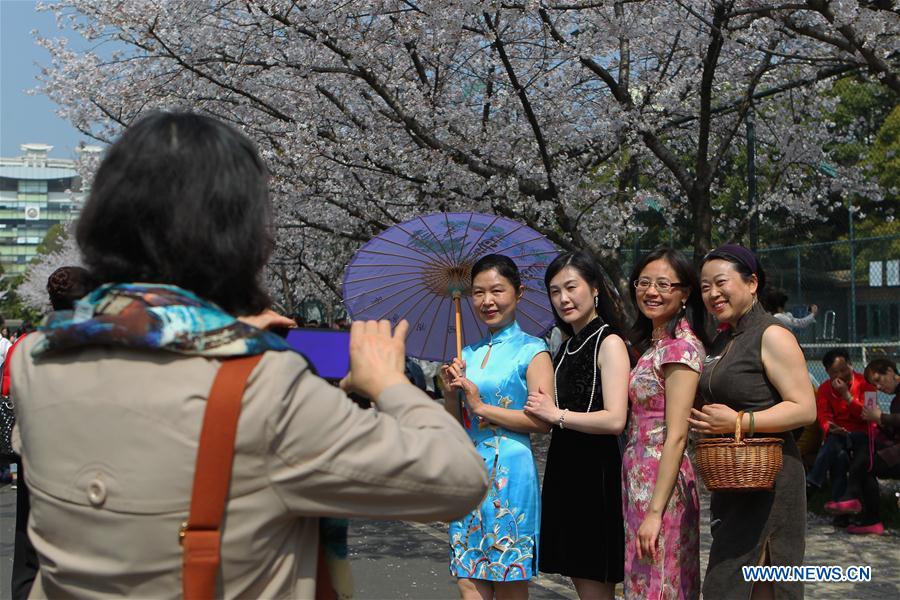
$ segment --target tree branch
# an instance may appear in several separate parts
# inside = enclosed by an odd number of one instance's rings
[[[697,179],[703,182],[711,180],[709,166],[709,148],[712,116],[711,109],[713,83],[719,58],[724,41],[721,29],[727,16],[727,10],[725,4],[716,4],[714,8],[713,23],[710,33],[711,37],[703,61],[700,89],[700,100],[698,145],[695,160],[695,172]]]
[[[711,162],[705,185],[710,184],[718,170],[720,164],[749,110],[751,106],[751,99],[758,83],[771,64],[772,54],[767,52],[759,65],[754,71],[738,109],[738,113],[731,128],[721,140]],[[777,41],[771,40],[768,49],[774,49],[777,45]]]
[[[791,81],[753,94],[750,100],[757,100],[777,95],[797,88],[802,87],[833,77],[860,70],[859,64],[850,64],[819,70],[814,76]],[[698,119],[698,115],[690,115],[668,121],[660,127],[660,132],[687,124]],[[743,100],[726,104],[710,110],[711,114],[726,114],[739,109]]]
[[[862,56],[871,70],[875,73],[880,74],[885,85],[894,91],[894,93],[900,95],[900,77],[888,63],[869,48],[867,48],[864,42],[850,24],[842,24],[836,28],[852,48]],[[835,26],[835,15],[829,3],[824,0],[807,0],[807,4],[814,10],[820,13],[831,25]]]
[[[292,118],[266,102],[257,96],[242,89],[226,83],[187,62],[173,51],[159,35],[155,31],[156,20],[148,26],[147,30],[149,35],[158,42],[167,53],[169,57],[176,61],[179,65],[200,77],[222,88],[233,92],[246,98],[255,104],[272,117],[285,122],[293,122]]]
[[[525,90],[520,83],[506,51],[504,44],[497,28],[497,22],[492,22],[490,14],[484,11],[483,16],[488,27],[494,34],[494,44],[509,79],[520,101],[538,146],[542,163],[545,170],[548,189],[551,195],[555,195],[556,185],[553,180],[553,164],[547,148],[546,141],[535,113]]]
[[[299,255],[297,259],[300,266],[316,276],[326,288],[330,290],[337,298],[342,298],[341,289],[334,284],[334,278],[330,277],[326,274],[323,273],[305,261]]]

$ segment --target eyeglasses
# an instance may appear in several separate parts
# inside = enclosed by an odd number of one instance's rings
[[[640,291],[646,292],[652,284],[660,294],[666,294],[670,292],[675,288],[683,287],[683,284],[679,282],[671,282],[664,279],[660,279],[655,281],[645,278],[641,278],[633,282],[635,288]]]

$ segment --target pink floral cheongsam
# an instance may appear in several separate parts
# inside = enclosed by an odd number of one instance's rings
[[[653,562],[648,556],[639,561],[637,557],[638,531],[651,501],[666,433],[665,412],[666,405],[663,369],[665,364],[680,363],[699,373],[705,356],[703,346],[684,319],[676,326],[675,338],[665,338],[656,342],[644,353],[631,373],[629,384],[630,419],[623,459],[623,499],[625,523],[625,597],[638,599],[697,599],[700,593],[699,533],[699,503],[696,478],[688,456],[683,457],[674,489],[664,513],[658,541],[658,562]]]

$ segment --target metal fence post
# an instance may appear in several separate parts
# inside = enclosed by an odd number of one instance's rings
[[[633,261],[631,267],[633,270],[638,263],[640,259],[640,237],[637,232],[634,233],[635,237],[633,248]]]
[[[852,196],[848,196],[849,225],[850,283],[850,296],[849,333],[850,341],[855,343],[857,341],[856,320],[856,266],[855,262],[856,258],[855,247],[854,222],[854,211],[853,207]]]

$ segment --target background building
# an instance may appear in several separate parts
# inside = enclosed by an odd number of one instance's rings
[[[52,146],[43,144],[22,144],[22,156],[15,158],[0,158],[0,265],[7,276],[24,273],[29,262],[36,256],[38,247],[53,225],[69,223],[77,217],[84,197],[81,180],[76,170],[76,160],[49,157]],[[79,152],[99,153],[100,149],[92,146],[83,147]]]

